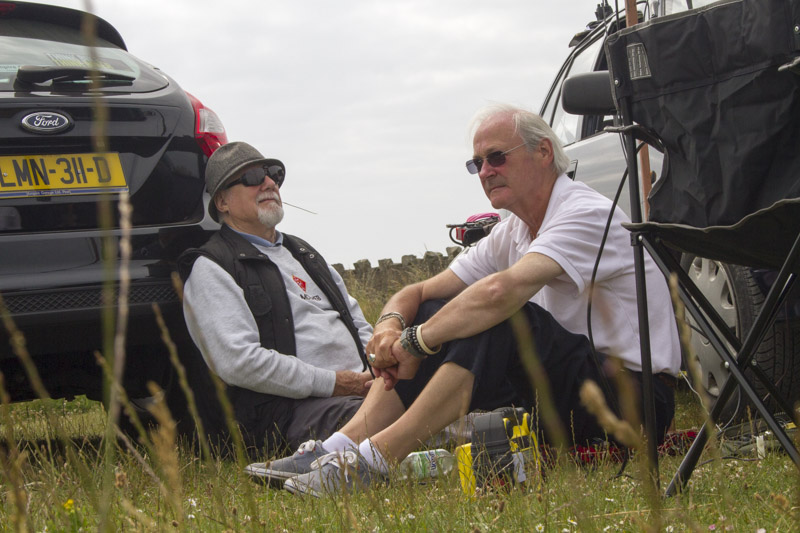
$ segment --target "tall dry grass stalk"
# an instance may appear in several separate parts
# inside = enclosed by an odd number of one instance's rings
[[[151,431],[151,439],[153,443],[154,456],[158,463],[162,481],[159,486],[163,496],[176,522],[175,526],[181,531],[186,531],[186,522],[183,507],[183,487],[181,479],[181,470],[178,451],[176,424],[164,400],[163,390],[154,383],[150,381],[148,388],[151,394],[156,400],[149,408],[158,423],[157,427]]]
[[[167,347],[171,363],[177,375],[180,388],[186,399],[188,409],[195,426],[198,440],[201,447],[201,453],[204,458],[209,459],[213,457],[202,420],[198,411],[194,393],[188,381],[185,368],[180,360],[177,348],[172,339],[160,309],[158,305],[154,303],[152,307],[156,320],[161,332],[162,340]],[[182,298],[182,286],[176,273],[173,277],[173,285],[175,286],[181,300]]]
[[[15,532],[21,533],[29,531],[28,516],[28,495],[25,489],[25,480],[22,471],[22,467],[26,460],[25,454],[20,452],[13,431],[15,425],[10,412],[10,398],[5,387],[4,375],[0,372],[0,399],[2,403],[0,407],[0,412],[5,430],[5,443],[6,449],[0,455],[0,466],[5,482],[9,487],[10,497],[12,503],[11,526]]]
[[[605,397],[601,389],[595,382],[588,380],[583,383],[580,389],[580,394],[581,402],[587,409],[598,421],[601,427],[623,445],[636,450],[642,449],[642,439],[640,434],[625,420],[618,418],[606,403]]]
[[[226,425],[233,449],[234,459],[241,473],[250,461],[238,423],[236,419],[232,405],[226,391],[226,385],[217,374],[211,362],[207,361],[209,369],[209,376],[214,386],[216,398],[222,409]],[[201,441],[206,439],[205,433],[201,421],[192,390],[186,378],[185,369],[179,360],[177,350],[170,355],[172,363],[179,375],[180,385],[186,398],[188,408],[196,423],[197,436]],[[255,516],[259,513],[253,487],[249,482],[244,487],[240,495],[244,501],[249,516]],[[183,293],[179,278],[173,275],[173,282],[176,286],[181,302],[183,297]],[[206,444],[207,458],[207,464],[212,460],[213,453],[211,453],[210,446]],[[200,338],[198,342],[198,347],[201,351],[205,349],[204,339]],[[194,320],[191,310],[186,309],[186,320]],[[169,337],[168,332],[164,327],[161,334]],[[222,454],[224,450],[216,450]],[[255,523],[250,525],[255,528]],[[222,442],[217,443],[222,446]]]
[[[679,331],[679,335],[680,341],[685,358],[684,364],[688,371],[693,387],[700,399],[704,410],[708,415],[712,406],[712,401],[705,388],[702,381],[702,370],[691,343],[692,331],[687,319],[685,306],[680,298],[679,292],[678,277],[674,272],[669,278],[668,282],[673,306]]]
[[[547,375],[538,356],[528,320],[523,312],[517,312],[508,319],[510,323],[518,348],[520,358],[526,370],[530,381],[537,395],[538,411],[537,421],[541,420],[552,442],[548,443],[558,449],[567,450],[568,444],[567,433],[558,415],[554,402]]]
[[[128,303],[130,244],[130,223],[131,207],[126,193],[119,196],[120,225],[122,230],[120,241],[119,293],[115,303],[115,289],[116,241],[111,231],[113,227],[113,214],[112,199],[110,193],[102,193],[97,204],[99,227],[103,233],[102,241],[104,280],[102,293],[104,306],[102,315],[104,346],[103,352],[106,359],[111,362],[113,381],[106,378],[105,387],[108,410],[108,422],[105,437],[102,489],[99,531],[110,531],[109,514],[113,484],[116,447],[115,435],[120,409],[117,393],[118,388],[113,386],[113,382],[122,382],[125,360],[125,345],[128,311]],[[108,109],[102,98],[99,83],[99,76],[95,75],[91,79],[93,116],[92,125],[92,148],[95,153],[105,153],[108,149],[107,131]],[[91,1],[85,0],[85,10],[87,14],[82,17],[81,32],[88,50],[92,70],[96,71],[100,63],[96,47],[97,39],[96,19],[88,15],[94,11]]]
[[[212,472],[216,471],[214,461],[215,457],[207,436],[197,405],[194,392],[188,381],[186,370],[180,359],[177,348],[172,339],[157,303],[152,305],[162,336],[162,340],[167,346],[171,362],[178,378],[178,384],[186,400],[187,408],[194,424],[195,430],[194,436],[198,440],[201,450],[201,458],[204,462],[205,471]],[[220,484],[212,484],[211,497],[216,503],[217,508],[224,509],[226,505],[226,497],[221,488]],[[257,503],[254,495],[248,486],[242,495],[252,516],[257,513]],[[180,300],[183,300],[183,285],[177,273],[173,273],[173,284]],[[236,421],[227,418],[232,409],[226,412],[226,422],[229,428],[234,427],[238,428]],[[224,391],[224,384],[217,378],[216,392]],[[191,442],[187,442],[191,450]],[[224,394],[226,401],[228,395]],[[191,435],[185,436],[191,439]],[[240,453],[244,453],[243,449]]]
[[[136,429],[140,443],[147,445],[149,443],[147,431],[143,424],[138,412],[131,402],[122,384],[115,375],[111,366],[105,358],[99,352],[95,352],[94,354],[97,363],[101,368],[104,378],[110,385],[110,389],[113,391],[116,402],[127,417],[132,426]],[[111,416],[106,411],[106,439],[113,443],[115,437],[120,431],[119,425],[111,420]]]
[[[8,332],[12,350],[22,366],[34,392],[40,400],[50,400],[50,395],[43,382],[33,359],[28,352],[24,335],[17,327],[0,293],[0,318],[2,318],[3,325]],[[53,429],[56,438],[68,452],[72,452],[72,443],[64,426],[64,422],[58,414],[47,408],[44,413],[49,427]],[[49,432],[45,437],[45,442],[47,457],[50,461],[54,461],[54,451]],[[7,395],[5,388],[3,393]],[[13,441],[9,440],[9,445]]]
[[[235,417],[234,411],[226,392],[226,385],[218,376],[212,362],[207,360],[209,368],[209,375],[214,385],[217,399],[223,411],[227,426],[228,431],[233,444],[233,450],[236,460],[242,467],[246,466],[248,462],[248,458],[242,435]],[[203,337],[198,340],[198,347],[201,351],[205,350],[205,343]],[[187,320],[191,321],[195,319],[190,309],[185,310]]]
[[[705,417],[704,425],[709,433],[714,429],[718,429],[716,422],[711,417],[712,400],[706,390],[702,380],[702,370],[697,357],[693,350],[691,343],[692,332],[687,319],[685,306],[680,298],[678,278],[674,272],[669,278],[668,283],[679,331],[680,340],[685,357],[684,364],[691,379],[693,390],[700,399]],[[722,474],[721,453],[718,439],[710,434],[707,442],[706,448],[719,469],[719,473]],[[721,496],[727,499],[727,491],[722,491]],[[683,479],[677,486],[683,486]]]
[[[128,313],[129,315],[128,297],[130,286],[130,268],[131,246],[130,242],[132,209],[127,191],[123,191],[119,196],[118,208],[120,215],[121,236],[119,240],[120,251],[119,270],[119,288],[117,306],[116,328],[114,336],[113,349],[113,363],[112,367],[113,383],[105,388],[108,390],[108,418],[104,467],[103,486],[101,505],[101,531],[108,528],[108,514],[110,510],[115,479],[114,471],[116,454],[115,429],[118,425],[120,410],[119,392],[123,386],[113,386],[114,383],[122,384],[126,355],[125,347],[127,336]],[[127,406],[128,412],[136,419],[134,411],[128,401]],[[143,432],[140,426],[139,431]]]

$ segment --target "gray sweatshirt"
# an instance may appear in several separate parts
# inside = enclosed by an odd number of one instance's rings
[[[213,261],[202,256],[197,259],[184,286],[184,312],[191,337],[200,349],[207,363],[225,383],[259,392],[292,398],[331,397],[335,383],[335,371],[340,370],[362,371],[363,366],[351,334],[322,291],[286,248],[279,244],[272,246],[254,245],[279,267],[285,283],[295,326],[296,357],[291,357],[261,346],[256,322],[245,300],[242,290],[228,273]],[[329,267],[332,276],[349,305],[351,314],[364,346],[371,337],[372,327],[366,320],[356,300],[348,295],[341,276],[333,268]]]

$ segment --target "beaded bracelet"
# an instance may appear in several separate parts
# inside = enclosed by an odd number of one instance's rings
[[[397,312],[387,312],[379,317],[375,324],[376,326],[382,322],[391,318],[395,318],[399,320],[401,325],[401,328],[404,329],[406,328],[406,323],[403,316]]]
[[[430,349],[424,342],[421,337],[421,326],[412,326],[403,330],[399,339],[403,349],[410,353],[417,358],[424,358],[428,355],[432,355],[439,352],[441,348],[441,344],[434,350]]]
[[[399,340],[402,348],[416,358],[424,359],[427,355],[419,345],[416,336],[416,330],[417,326],[413,326],[404,329],[401,334]]]

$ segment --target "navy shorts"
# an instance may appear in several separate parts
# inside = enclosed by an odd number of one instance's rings
[[[535,390],[520,357],[516,340],[509,321],[505,321],[472,337],[454,340],[444,344],[440,352],[425,359],[413,379],[399,382],[395,389],[406,407],[410,406],[440,366],[445,363],[452,362],[470,371],[476,377],[473,386],[470,410],[492,410],[499,407],[516,406],[535,412],[537,402]],[[615,384],[603,388],[605,381],[602,369],[603,354],[593,355],[589,341],[585,336],[568,332],[550,314],[538,305],[529,302],[521,310],[530,327],[537,355],[546,375],[556,411],[564,428],[577,444],[607,437],[594,418],[580,403],[579,390],[585,380],[590,379],[601,385],[610,406],[616,406]],[[660,441],[670,424],[674,410],[674,398],[670,389],[656,380],[657,417],[658,423],[657,432]],[[422,303],[415,319],[415,324],[423,323],[436,313],[446,302],[437,300]]]

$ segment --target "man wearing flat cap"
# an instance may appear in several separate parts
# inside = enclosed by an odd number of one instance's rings
[[[188,329],[207,366],[228,386],[226,390],[249,451],[271,454],[287,445],[293,448],[310,439],[327,437],[354,414],[372,382],[363,349],[373,333],[356,300],[349,296],[339,274],[306,241],[275,229],[284,216],[280,191],[286,169],[280,160],[267,158],[245,142],[232,142],[217,149],[208,161],[205,176],[207,190],[210,195],[209,215],[222,226],[203,247],[186,251],[179,260],[179,272],[185,281],[184,310]],[[204,429],[211,434],[225,433],[225,420],[217,420]],[[212,388],[200,395],[199,406],[215,395]],[[189,369],[190,379],[196,379],[197,369]]]

